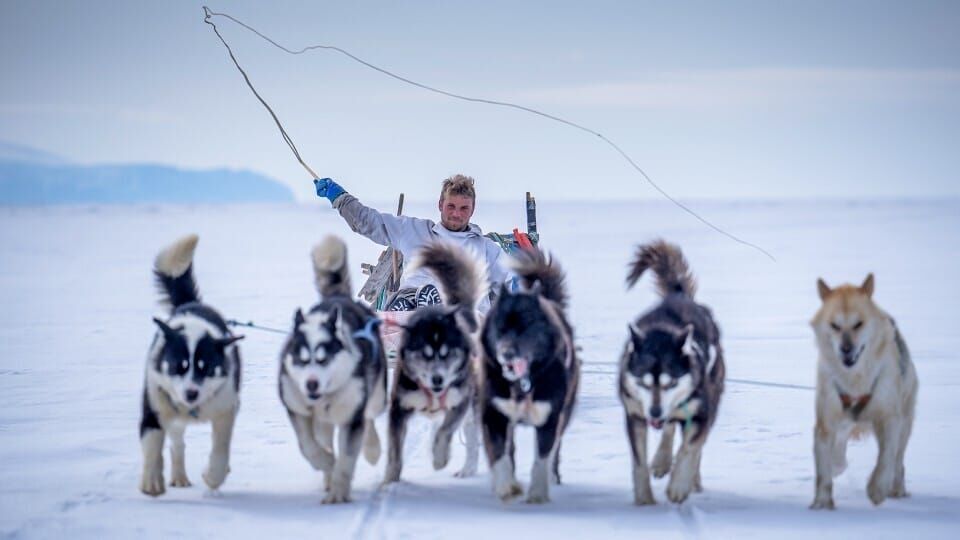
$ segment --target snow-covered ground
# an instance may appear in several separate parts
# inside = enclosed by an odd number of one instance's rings
[[[149,269],[156,250],[179,235],[195,231],[201,236],[195,266],[203,296],[227,316],[286,329],[294,309],[314,301],[308,251],[326,233],[341,234],[350,244],[355,285],[361,282],[359,262],[375,260],[380,248],[353,234],[325,204],[302,206],[6,208],[0,210],[0,529],[3,537],[258,537],[363,538],[754,537],[955,537],[960,521],[960,357],[960,329],[956,310],[960,302],[960,202],[698,203],[694,206],[711,220],[775,253],[776,263],[707,229],[672,206],[661,203],[551,203],[543,199],[539,211],[543,243],[567,269],[572,296],[572,316],[586,363],[578,410],[563,443],[563,486],[553,489],[550,505],[503,504],[493,497],[485,467],[471,480],[451,477],[464,452],[458,444],[449,470],[433,472],[428,455],[430,426],[423,420],[411,427],[403,483],[378,492],[383,466],[358,465],[353,504],[321,507],[321,478],[301,457],[276,392],[276,365],[281,336],[250,330],[241,345],[245,362],[241,409],[234,440],[231,473],[219,496],[206,495],[200,477],[209,449],[209,428],[197,426],[187,432],[187,470],[195,485],[152,499],[137,491],[141,462],[137,430],[144,359],[158,307]],[[635,244],[659,236],[680,243],[700,280],[699,299],[713,307],[722,329],[730,382],[702,461],[705,491],[680,506],[665,503],[664,480],[654,482],[658,506],[633,507],[627,442],[614,386],[615,364],[630,318],[655,301],[648,280],[629,294],[624,291],[625,266]],[[830,283],[862,280],[869,270],[877,275],[877,302],[895,316],[914,354],[920,380],[917,420],[907,455],[907,486],[913,497],[872,507],[864,489],[877,452],[872,438],[850,446],[851,468],[835,482],[836,512],[808,511],[813,492],[812,431],[815,354],[809,321],[818,304],[815,281],[820,275]],[[508,230],[524,222],[522,204],[481,203],[475,220],[487,229]],[[531,430],[520,429],[518,476],[526,483],[532,457]],[[434,217],[434,205],[410,205],[407,212]]]

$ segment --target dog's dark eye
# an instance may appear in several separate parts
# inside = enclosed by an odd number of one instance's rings
[[[831,328],[835,331],[841,331],[841,327],[835,323],[830,323]]]
[[[863,322],[862,321],[859,321],[853,325],[853,330],[858,330],[863,326]]]

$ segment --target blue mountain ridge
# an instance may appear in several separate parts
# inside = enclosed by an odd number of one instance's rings
[[[150,203],[178,203],[183,204],[257,202],[289,202],[295,199],[288,187],[266,176],[248,171],[223,169],[205,170],[186,170],[168,166],[139,164],[117,165],[82,165],[0,159],[0,205],[33,205],[94,203],[115,204]]]

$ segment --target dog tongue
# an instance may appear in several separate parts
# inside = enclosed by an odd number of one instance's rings
[[[528,369],[528,362],[526,358],[519,357],[514,360],[511,365],[513,371],[515,376],[519,378],[526,376]]]

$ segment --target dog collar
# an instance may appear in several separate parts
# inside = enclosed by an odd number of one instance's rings
[[[176,404],[171,396],[163,388],[159,387],[157,388],[166,399],[170,407],[174,409],[178,413],[182,413],[181,408]],[[199,419],[199,406],[186,410],[186,413],[194,419]],[[216,391],[219,392],[219,389]]]
[[[426,411],[432,413],[441,411],[447,409],[446,398],[449,388],[444,389],[439,395],[436,394],[418,380],[416,380],[417,384],[426,397],[428,402]],[[437,401],[437,407],[434,406],[434,397]]]
[[[879,373],[871,387],[870,392],[859,396],[854,396],[845,392],[835,380],[834,385],[842,405],[844,411],[850,413],[855,421],[868,405],[879,381],[880,375]]]
[[[852,396],[841,392],[839,395],[844,411],[850,411],[854,418],[858,417],[866,407],[871,399],[872,394],[867,394],[857,397]]]

